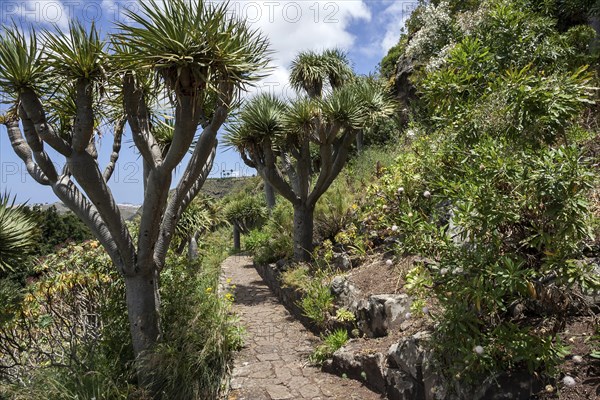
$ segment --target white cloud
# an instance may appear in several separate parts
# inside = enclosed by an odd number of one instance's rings
[[[19,20],[32,24],[34,27],[55,25],[62,30],[67,30],[71,12],[72,13],[76,3],[74,2],[67,3],[57,0],[27,0],[20,2],[10,2],[3,5],[2,15],[3,19],[2,23],[8,23],[12,20],[18,21]]]
[[[419,2],[413,1],[400,1],[391,3],[380,15],[380,22],[385,28],[385,32],[379,45],[382,52],[384,54],[392,47],[397,44],[400,37],[401,30],[404,26],[406,21],[412,12],[417,6]]]
[[[287,96],[293,96],[293,90],[288,86],[289,68],[292,59],[302,50],[321,50],[329,48],[339,48],[343,50],[349,50],[356,42],[356,37],[350,33],[349,28],[353,22],[369,22],[372,16],[370,10],[363,0],[334,1],[247,1],[243,0],[230,2],[230,8],[235,14],[246,19],[251,26],[260,30],[269,38],[274,55],[273,65],[275,68],[269,77],[263,80],[254,91],[267,90]]]

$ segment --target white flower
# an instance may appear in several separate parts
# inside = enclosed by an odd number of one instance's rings
[[[410,218],[413,217],[413,213],[411,212],[410,212],[406,215]]]
[[[404,193],[404,189],[403,187],[399,187],[397,190],[397,193],[400,194]]]
[[[448,272],[448,268],[443,268],[440,270],[440,274],[442,275],[446,275]]]
[[[391,228],[391,230],[395,232],[396,231],[399,229],[397,225],[393,225]]]
[[[476,346],[475,346],[473,350],[476,354],[481,355],[484,353],[484,348],[482,346],[478,345]]]
[[[412,315],[410,312],[407,312],[405,315],[405,319],[410,319]]]
[[[454,271],[455,274],[459,274],[463,273],[463,268],[461,267],[457,268]]]
[[[423,195],[425,198],[429,198],[431,197],[431,193],[430,192],[426,190],[427,191],[424,191]]]
[[[563,378],[563,383],[566,387],[567,386],[571,387],[576,385],[576,382],[574,378],[568,375]]]
[[[386,260],[386,264],[387,266],[391,266],[393,265],[393,261],[391,259],[387,259],[389,260]]]
[[[448,42],[449,35],[447,34],[452,28],[452,19],[448,2],[441,2],[438,6],[432,5],[426,6],[422,11],[420,18],[424,23],[422,28],[415,34],[406,47],[405,54],[410,57],[423,60],[428,58],[433,55]]]
[[[573,362],[577,364],[579,364],[583,362],[583,358],[581,356],[577,355],[576,355],[572,357]]]

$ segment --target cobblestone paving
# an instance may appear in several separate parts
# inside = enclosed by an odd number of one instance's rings
[[[236,286],[234,308],[247,330],[244,347],[236,356],[229,396],[229,400],[269,400],[302,399],[320,400],[329,399],[360,400],[374,400],[383,398],[362,385],[358,381],[346,379],[325,373],[307,364],[307,358],[318,339],[290,314],[271,292],[253,267],[251,258],[243,256],[233,256],[224,261],[223,267],[224,277],[231,279],[231,284]]]

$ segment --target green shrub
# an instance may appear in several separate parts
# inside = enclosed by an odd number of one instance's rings
[[[227,255],[226,249],[218,245],[222,241],[223,231],[218,231],[204,239],[202,254],[203,258],[195,264],[190,265],[185,256],[171,259],[166,270],[161,274],[161,320],[163,324],[163,340],[159,345],[153,359],[156,363],[153,371],[154,383],[164,399],[201,399],[218,398],[222,387],[223,380],[229,369],[232,352],[240,347],[242,339],[238,321],[230,315],[231,294],[218,292],[220,264]]]
[[[34,253],[41,256],[53,253],[57,246],[61,246],[68,242],[78,243],[94,238],[89,229],[72,211],[59,213],[55,205],[44,210],[40,205],[34,205],[33,207],[24,209],[28,215],[36,222],[38,234],[40,235],[40,239],[36,244]]]
[[[315,239],[320,242],[327,239],[333,239],[352,219],[352,204],[354,204],[354,195],[349,186],[339,179],[325,192],[325,193],[318,201],[315,209],[314,222],[314,229]]]
[[[305,316],[315,323],[320,328],[324,328],[329,318],[330,311],[332,312],[334,304],[334,298],[331,292],[329,285],[324,282],[325,277],[320,273],[310,279],[303,291],[305,291],[299,305]]]
[[[406,276],[407,288],[417,297],[414,308],[433,303],[435,307],[426,315],[437,323],[430,343],[447,378],[470,386],[499,371],[523,369],[553,374],[566,349],[555,334],[577,301],[577,292],[600,290],[600,280],[582,255],[592,239],[589,197],[595,178],[590,162],[584,158],[580,143],[591,135],[577,126],[582,112],[592,104],[592,76],[580,66],[574,37],[587,37],[586,31],[559,33],[553,20],[531,11],[519,1],[490,0],[475,11],[469,24],[459,20],[453,43],[424,68],[419,69],[416,84],[421,97],[410,129],[413,139],[382,178],[367,192],[373,203],[365,207],[364,229],[393,237],[399,253],[419,254],[429,260]],[[421,36],[434,32],[444,14],[439,16]]]
[[[582,160],[579,147],[572,146],[516,151],[514,145],[495,138],[485,138],[466,150],[457,145],[440,146],[434,141],[424,139],[416,143],[419,156],[403,155],[388,176],[383,177],[384,186],[375,188],[381,195],[370,215],[377,229],[388,229],[394,225],[401,238],[398,251],[420,254],[435,260],[433,264],[414,270],[407,277],[408,289],[422,298],[432,295],[441,307],[432,344],[442,357],[449,375],[459,374],[465,382],[474,383],[480,377],[498,370],[522,367],[551,372],[565,350],[556,338],[524,320],[512,323],[511,307],[517,304],[525,305],[529,313],[556,318],[566,314],[572,290],[599,290],[600,283],[591,266],[578,262],[587,243],[591,240],[588,194],[593,181],[591,170]],[[474,346],[484,346],[486,357],[473,353]],[[440,153],[420,151],[426,142]],[[445,161],[436,161],[441,153]]]
[[[317,365],[322,365],[325,360],[330,359],[333,353],[346,344],[349,338],[347,330],[339,329],[323,337],[323,343],[316,347],[309,357],[309,360],[313,363]]]
[[[15,205],[15,199],[10,200],[10,196],[6,193],[0,196],[0,278],[5,277],[7,272],[12,272],[16,270],[22,269],[33,249],[36,242],[35,231],[35,221],[27,215],[24,206]]]
[[[11,387],[7,393],[12,400],[37,400],[54,399],[65,400],[98,399],[125,400],[133,398],[140,399],[143,398],[130,396],[135,392],[134,387],[123,387],[118,385],[109,378],[95,371],[91,371],[77,376],[63,369],[46,369],[33,371],[26,387]]]
[[[261,232],[255,231],[251,232],[249,239],[246,240],[246,246],[251,245],[249,249],[257,263],[267,263],[274,262],[280,259],[290,257],[293,253],[293,242],[292,238],[293,220],[293,211],[290,202],[278,202],[266,223],[263,227]]]
[[[256,256],[256,255],[267,243],[269,239],[269,233],[262,230],[254,229],[249,232],[244,238],[244,243],[243,247],[252,254]]]
[[[237,226],[241,233],[248,233],[251,229],[260,228],[264,223],[268,213],[263,196],[245,196],[240,198],[231,200],[224,208],[223,212],[226,220]]]
[[[96,241],[88,241],[78,245],[70,244],[57,253],[47,256],[36,268],[37,280],[24,288],[20,303],[2,304],[2,314],[10,316],[0,323],[0,362],[2,366],[11,365],[10,369],[5,369],[4,381],[9,384],[0,387],[0,392],[6,391],[16,398],[44,399],[49,398],[90,398],[99,393],[111,393],[110,398],[118,398],[129,390],[127,382],[131,375],[128,363],[132,356],[126,309],[123,298],[124,284],[107,256]]]
[[[295,288],[296,289],[303,290],[308,287],[309,283],[311,279],[309,266],[305,264],[300,264],[288,269],[281,274],[281,280],[283,287]]]
[[[192,238],[197,239],[201,236],[213,231],[222,225],[226,223],[221,205],[211,197],[207,196],[197,196],[186,209],[177,223],[173,240],[172,245],[178,254],[182,253],[185,247],[189,245]]]

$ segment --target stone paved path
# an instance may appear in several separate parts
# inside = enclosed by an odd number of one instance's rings
[[[243,256],[233,256],[224,261],[223,267],[224,277],[231,279],[231,284],[236,286],[234,291],[235,297],[234,310],[240,317],[246,329],[245,347],[236,356],[231,385],[230,400],[269,400],[302,399],[320,400],[331,399],[358,400],[371,400],[382,399],[379,395],[362,386],[358,381],[346,379],[325,373],[307,364],[307,358],[318,339],[290,314],[271,292],[253,267],[251,258]]]

